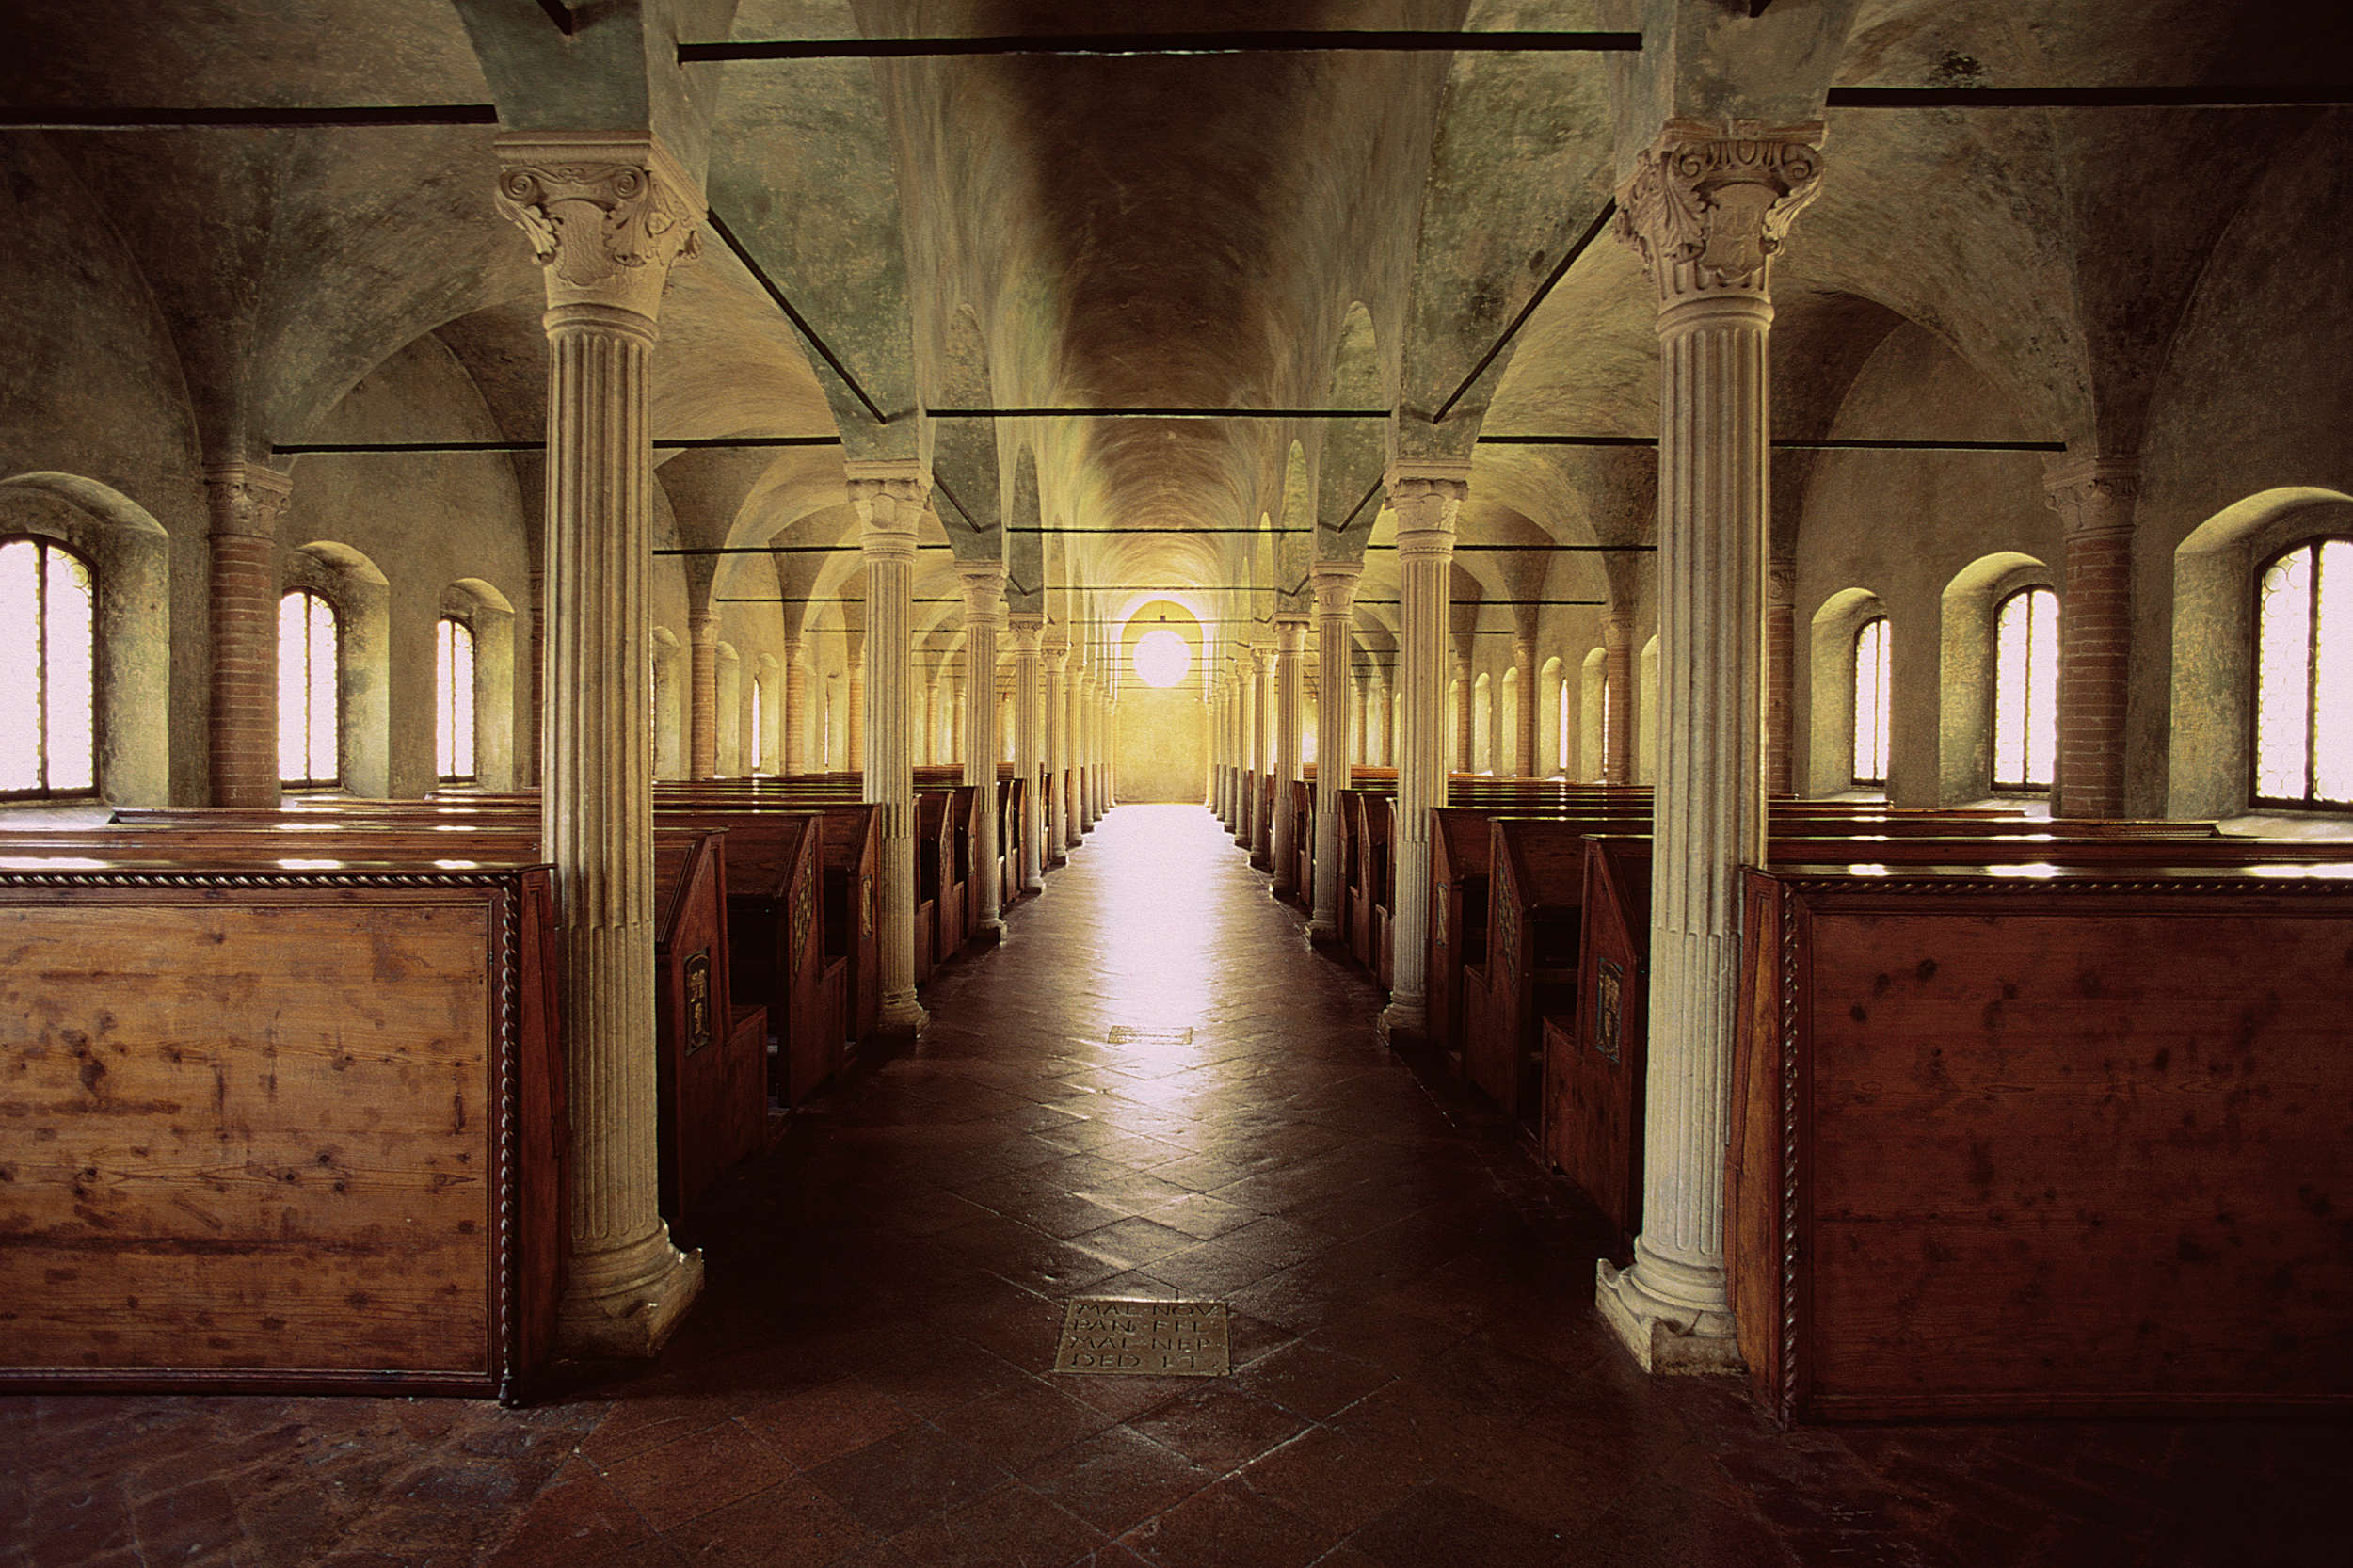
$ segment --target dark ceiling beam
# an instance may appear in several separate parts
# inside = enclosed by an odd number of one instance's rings
[[[1300,529],[1264,529],[1253,526],[1201,525],[1166,528],[1080,527],[1077,526],[1014,528],[1007,531],[1015,536],[1108,536],[1144,537],[1165,536],[1241,535],[1291,537],[1305,537],[1308,531]]]
[[[1639,31],[1498,31],[1285,29],[1229,31],[1096,33],[681,42],[676,47],[680,63],[1020,56],[1098,57],[1183,56],[1279,53],[1632,53],[1642,49]]]
[[[540,452],[545,449],[545,440],[485,440],[477,441],[425,441],[273,443],[273,456],[389,454],[397,455]],[[660,451],[755,449],[840,446],[839,436],[786,436],[657,440],[650,444]]]
[[[714,209],[706,213],[709,226],[748,271],[801,335],[823,359],[879,425],[891,423],[891,416],[886,415],[844,363],[792,303],[763,267],[736,236]]]
[[[928,417],[939,420],[999,420],[1027,418],[1123,419],[1282,420],[1385,420],[1392,415],[1387,408],[1357,409],[1307,408],[1266,408],[1177,407],[1112,407],[1037,406],[1033,407],[927,408]]]
[[[577,26],[577,19],[566,0],[539,0],[540,8],[561,33],[568,37],[573,36]]]
[[[2099,87],[2095,88],[1833,87],[1825,102],[1832,108],[2209,108],[2333,107],[2353,104],[2353,86],[2343,84]]]
[[[116,131],[149,129],[287,129],[388,128],[497,124],[498,116],[495,104],[399,104],[294,107],[0,107],[0,130]]]
[[[1605,228],[1617,210],[1613,200],[1606,200],[1592,221],[1566,251],[1540,287],[1433,417],[1433,423],[1442,423],[1452,408],[1465,396]]]
[[[860,548],[857,544],[837,545],[717,547],[668,547],[653,549],[650,552],[655,557],[706,557],[819,553],[840,552],[855,552]],[[945,552],[952,547],[943,544],[920,544],[913,548],[921,552]]]
[[[1831,451],[2060,453],[2067,449],[2064,442],[2004,440],[1877,439],[1842,438],[1838,439],[1773,439],[1768,444],[1779,450]],[[1657,448],[1657,437],[1601,435],[1481,434],[1476,444],[1488,445],[1604,448]]]

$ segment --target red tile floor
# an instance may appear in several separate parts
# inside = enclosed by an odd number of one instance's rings
[[[1536,1565],[2353,1564],[2353,1432],[2329,1424],[2048,1424],[1777,1432],[1729,1380],[1646,1380],[1609,1342],[1591,1310],[1597,1220],[1471,1104],[1374,1043],[1372,988],[1302,945],[1302,923],[1197,808],[1122,808],[1010,922],[1008,943],[949,967],[929,989],[923,1039],[803,1117],[774,1154],[731,1178],[685,1239],[707,1249],[709,1290],[658,1365],[579,1381],[525,1412],[454,1400],[158,1398],[0,1400],[0,1564],[22,1565],[761,1564],[1403,1568]],[[1236,1370],[1219,1381],[1049,1374],[1062,1297],[1175,1293],[1232,1303]],[[1194,1033],[1112,1045],[1113,1027]]]

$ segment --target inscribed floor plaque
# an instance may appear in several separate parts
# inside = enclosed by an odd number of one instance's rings
[[[1231,1370],[1227,1304],[1222,1302],[1081,1298],[1070,1300],[1053,1370],[1081,1373],[1206,1377],[1225,1376]]]

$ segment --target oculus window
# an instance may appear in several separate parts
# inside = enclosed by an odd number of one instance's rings
[[[2353,807],[2353,539],[2332,538],[2303,544],[2274,558],[2262,572],[2257,590],[2253,794],[2270,804]]]
[[[91,794],[96,791],[95,658],[95,596],[91,569],[78,555],[48,539],[19,536],[0,543],[0,796],[23,798]]]
[[[1175,632],[1164,629],[1155,629],[1144,633],[1136,643],[1131,657],[1132,665],[1139,680],[1148,686],[1156,688],[1173,687],[1184,679],[1191,666],[1192,651],[1186,641]]]

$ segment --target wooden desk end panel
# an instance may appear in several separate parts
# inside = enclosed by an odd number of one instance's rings
[[[0,1266],[10,1383],[284,1386],[399,1385],[493,1394],[522,1371],[514,1354],[545,1282],[515,1279],[501,1193],[548,1098],[544,1077],[520,1074],[512,1049],[522,1028],[511,886],[343,889],[291,884],[273,888],[84,886],[0,889],[0,942],[12,956],[0,980],[12,1131],[7,1142],[12,1196]]]
[[[2343,1047],[2353,1000],[2353,926],[2345,912],[2230,907],[2193,894],[2172,902],[2083,898],[2081,908],[1979,902],[1970,913],[1817,910],[1812,917],[1805,1163],[1808,1285],[1801,1400],[1806,1412],[1834,1418],[2353,1401],[2353,1058]]]

